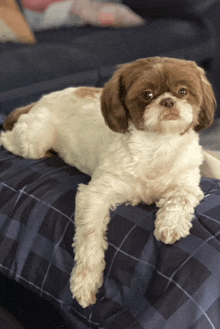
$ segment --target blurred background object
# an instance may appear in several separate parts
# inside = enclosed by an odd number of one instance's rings
[[[10,41],[14,41],[26,43],[30,43],[31,44],[37,42],[32,31],[29,27],[16,1],[14,0],[1,0],[0,3],[0,41],[3,42]]]

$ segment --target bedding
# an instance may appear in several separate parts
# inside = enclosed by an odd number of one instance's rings
[[[16,282],[50,302],[64,314],[66,320],[70,321],[71,328],[84,329],[90,328],[137,329],[163,328],[168,329],[200,329],[219,328],[220,318],[220,185],[219,180],[204,178],[200,181],[205,197],[196,209],[191,234],[173,245],[166,245],[156,240],[153,235],[156,207],[142,204],[135,207],[122,205],[112,212],[108,233],[109,248],[106,252],[106,264],[104,284],[99,292],[97,303],[85,309],[81,308],[72,297],[69,286],[69,280],[74,261],[73,251],[71,246],[74,233],[74,200],[79,183],[89,183],[90,177],[67,165],[59,157],[45,158],[38,160],[26,160],[15,156],[0,147],[0,273]]]

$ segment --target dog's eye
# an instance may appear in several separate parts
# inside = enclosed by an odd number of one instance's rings
[[[142,95],[145,100],[150,101],[152,98],[153,100],[154,95],[152,91],[150,90],[146,91],[142,94]]]
[[[178,95],[181,97],[183,97],[187,95],[188,93],[188,89],[186,88],[181,88],[180,90],[179,88]]]

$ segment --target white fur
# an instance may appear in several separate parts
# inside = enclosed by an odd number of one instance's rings
[[[148,108],[148,111],[145,111],[144,117],[145,121],[145,126],[151,131],[155,131],[164,134],[170,133],[171,134],[178,134],[183,133],[188,126],[189,126],[193,119],[193,112],[192,107],[187,101],[180,99],[180,100],[169,92],[166,92],[158,97],[152,102]],[[176,102],[175,107],[179,111],[180,119],[178,120],[163,120],[163,116],[166,112],[170,113],[170,109],[164,110],[159,106],[160,102],[163,98],[167,98],[170,97]]]
[[[77,88],[69,88],[62,91],[45,96],[33,107],[29,113],[20,116],[12,131],[2,132],[0,141],[3,146],[10,151],[25,158],[41,158],[48,149],[52,148],[69,164],[92,176],[92,179],[88,185],[80,184],[77,192],[75,218],[76,232],[73,245],[75,250],[75,264],[71,277],[71,291],[81,305],[85,307],[95,302],[97,290],[102,285],[104,265],[104,251],[107,247],[107,242],[105,236],[109,219],[109,210],[114,209],[121,203],[130,202],[133,206],[144,200],[147,204],[155,203],[159,208],[155,224],[155,237],[167,244],[173,243],[177,240],[188,235],[195,207],[204,196],[199,186],[200,176],[199,167],[202,162],[202,151],[198,141],[198,136],[192,129],[181,135],[192,119],[192,109],[190,105],[179,105],[181,119],[162,122],[166,133],[157,133],[155,129],[148,126],[156,127],[159,119],[159,115],[156,103],[152,112],[147,109],[144,116],[146,130],[137,130],[131,122],[128,132],[124,134],[114,132],[106,126],[100,110],[100,95],[96,93],[96,97],[77,97]]]

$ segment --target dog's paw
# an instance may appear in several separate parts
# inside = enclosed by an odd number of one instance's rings
[[[190,234],[189,229],[187,232],[183,233],[181,231],[178,227],[170,227],[159,229],[161,228],[157,227],[154,232],[154,234],[157,240],[160,241],[161,241],[166,244],[173,244],[181,238],[185,237]]]
[[[76,298],[77,302],[84,308],[88,307],[88,306],[96,303],[96,294],[98,290],[99,289],[91,289],[91,286],[86,285],[82,283],[80,284],[71,283],[70,287],[74,298]]]
[[[175,218],[173,218],[173,213],[171,217],[167,215],[164,219],[164,216],[161,220],[159,215],[155,223],[155,229],[154,234],[157,240],[162,242],[166,244],[173,244],[181,238],[183,238],[190,234],[190,229],[192,226],[191,222],[189,218],[185,218],[184,215],[179,215],[177,212]]]
[[[80,305],[84,308],[88,307],[90,305],[95,304],[96,300],[96,295],[103,282],[103,278],[102,274],[98,276],[99,271],[96,267],[93,271],[89,268],[85,267],[79,268],[75,266],[72,272],[70,282],[70,288],[73,295],[73,298],[77,298],[76,299]]]

